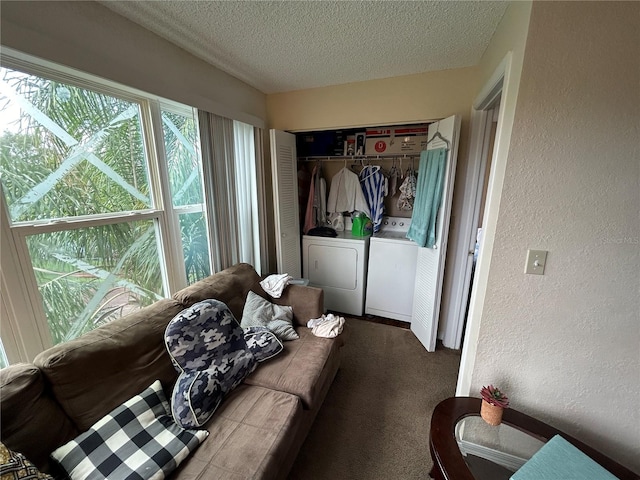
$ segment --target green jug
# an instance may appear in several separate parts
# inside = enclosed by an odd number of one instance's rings
[[[355,214],[352,220],[352,236],[362,237],[366,236],[371,235],[373,230],[373,226],[371,221],[363,212],[359,212]]]

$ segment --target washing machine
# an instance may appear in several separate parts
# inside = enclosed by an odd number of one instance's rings
[[[416,243],[405,237],[412,219],[400,217],[384,217],[379,231],[370,240],[365,313],[407,322],[411,322],[416,274],[418,247]]]
[[[365,298],[369,247],[369,237],[353,237],[351,230],[346,230],[333,237],[303,236],[303,276],[309,280],[309,285],[322,288],[324,292],[325,309],[359,316],[363,315]]]

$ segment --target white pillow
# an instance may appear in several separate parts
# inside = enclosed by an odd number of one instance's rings
[[[276,305],[272,303],[251,291],[249,291],[244,308],[241,323],[241,327],[244,329],[257,326],[264,326],[272,332],[281,340],[294,340],[300,338],[293,327],[293,314],[292,307]]]

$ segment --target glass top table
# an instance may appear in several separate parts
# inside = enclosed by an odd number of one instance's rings
[[[480,416],[472,415],[458,421],[455,427],[455,434],[458,446],[465,462],[477,480],[507,480],[543,446],[545,441],[521,430],[504,423],[497,426],[488,425]]]
[[[603,454],[565,433],[545,423],[511,408],[504,410],[502,423],[498,426],[490,426],[480,416],[481,399],[465,397],[451,397],[439,403],[432,414],[430,433],[430,450],[434,465],[430,473],[435,480],[507,480],[549,440],[559,434],[565,439],[621,480],[640,480],[640,477]]]

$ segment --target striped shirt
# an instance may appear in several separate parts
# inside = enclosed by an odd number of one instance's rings
[[[379,232],[381,225],[383,216],[385,212],[384,199],[388,192],[388,180],[380,170],[380,166],[369,166],[364,167],[359,176],[361,186],[371,214],[371,218],[374,228],[374,233]]]

